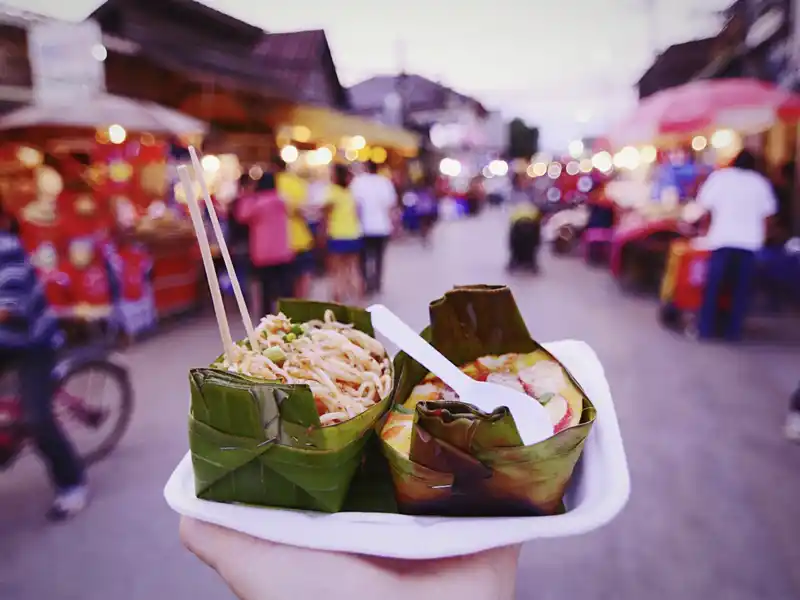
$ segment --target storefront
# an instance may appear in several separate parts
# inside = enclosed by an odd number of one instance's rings
[[[376,160],[383,163],[416,156],[420,142],[419,135],[400,128],[388,126],[378,122],[334,109],[299,104],[285,108],[277,117],[282,123],[277,132],[278,146],[284,146],[288,143],[295,143],[299,145],[313,145],[318,147],[333,146],[338,151],[345,151],[348,160]]]

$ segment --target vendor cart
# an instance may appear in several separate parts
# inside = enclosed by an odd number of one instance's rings
[[[691,240],[677,240],[670,246],[667,266],[661,287],[659,317],[660,322],[668,328],[696,335],[698,315],[703,304],[708,268],[711,251],[704,247],[702,237]],[[719,297],[716,328],[719,335],[723,334],[732,304],[732,290],[726,274]]]
[[[684,330],[692,324],[702,304],[707,267],[710,252],[700,247],[695,247],[691,241],[681,239],[673,242],[670,246],[665,272],[661,283],[660,298],[659,319],[662,324],[673,329]]]
[[[668,217],[651,219],[631,212],[614,231],[611,242],[611,253],[610,264],[612,274],[622,288],[628,291],[648,291],[657,292],[665,271],[670,245],[676,240],[685,239],[686,235],[678,218]]]

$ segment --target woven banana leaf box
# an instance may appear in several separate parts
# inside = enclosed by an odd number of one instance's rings
[[[458,402],[419,402],[414,408],[410,453],[406,456],[384,440],[381,447],[389,465],[399,511],[407,514],[453,516],[521,516],[558,514],[564,511],[563,496],[596,416],[595,408],[572,376],[567,372],[568,379],[582,397],[580,418],[576,424],[535,445],[524,447],[509,410],[500,407],[491,414],[480,413],[469,405]],[[430,325],[421,334],[454,364],[461,365],[488,355],[545,353],[549,359],[558,362],[531,337],[509,288],[502,286],[467,286],[454,289],[430,305]],[[394,410],[403,410],[403,404],[413,390],[428,375],[427,370],[403,352],[395,357]]]
[[[236,374],[210,367],[192,369],[189,374],[191,401],[189,420],[189,438],[197,497],[206,500],[332,512],[343,510],[356,475],[364,471],[366,450],[373,447],[371,454],[378,455],[375,427],[390,404],[390,395],[356,417],[336,425],[322,426],[311,389],[305,385],[289,385]],[[326,310],[332,310],[337,321],[352,324],[362,332],[375,336],[369,314],[362,309],[327,303],[296,301],[283,301],[278,308],[296,323],[323,319]],[[359,496],[369,496],[369,487],[358,483]],[[391,511],[394,505],[392,501],[383,503]]]

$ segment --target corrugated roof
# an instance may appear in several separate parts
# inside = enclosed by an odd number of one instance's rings
[[[324,30],[308,30],[304,31],[277,33],[266,33],[255,47],[252,56],[259,65],[269,71],[271,77],[287,89],[291,90],[301,100],[316,104],[332,105],[342,108],[349,108],[348,92],[341,86]]]
[[[690,80],[710,62],[717,41],[716,37],[695,40],[671,46],[661,53],[637,82],[641,98],[660,90],[682,84]]]
[[[239,45],[252,47],[259,41],[263,33],[261,28],[240,20],[206,5],[192,0],[107,0],[92,13],[91,17],[100,20],[111,15],[121,8],[129,7],[157,14],[166,20],[179,21],[207,34],[213,34],[221,38],[227,38]]]
[[[473,103],[483,112],[487,111],[480,102],[473,98],[460,93],[448,87],[419,75],[411,74],[402,74],[398,75],[383,75],[372,77],[349,88],[351,105],[355,111],[367,113],[383,110],[385,99],[394,92],[399,93],[404,99],[406,110],[413,112],[443,109],[447,107],[449,99],[453,97],[466,102]]]
[[[192,0],[109,0],[92,14],[102,23],[105,30],[141,43],[143,53],[150,53],[156,60],[161,53],[173,64],[184,63],[222,75],[237,78],[251,85],[264,86],[287,99],[342,108],[349,108],[347,92],[340,84],[324,31],[320,30],[280,33],[270,33]],[[210,42],[198,49],[184,39],[185,30],[192,30]],[[151,23],[164,23],[157,28],[165,31],[150,31]],[[147,15],[146,22],[130,15]]]

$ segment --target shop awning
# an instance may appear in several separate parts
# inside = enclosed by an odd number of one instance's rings
[[[32,104],[0,117],[0,130],[5,130],[47,126],[84,127],[90,128],[117,124],[130,131],[180,134],[205,132],[207,128],[205,123],[174,110],[149,102],[101,93],[84,101],[74,102],[68,105]]]
[[[416,155],[421,140],[418,135],[404,129],[388,126],[373,120],[328,108],[297,105],[288,110],[287,121],[282,124],[292,126],[304,126],[310,130],[310,139],[316,141],[323,140],[337,145],[342,137],[359,135],[365,138],[368,145],[375,145],[397,150],[410,155]]]

